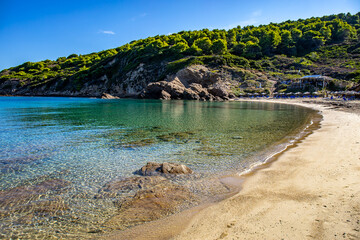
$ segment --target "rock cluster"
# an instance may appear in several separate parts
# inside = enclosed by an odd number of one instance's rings
[[[73,96],[94,97],[106,99],[112,99],[120,97],[146,98],[161,99],[184,99],[189,100],[218,101],[227,100],[235,97],[231,89],[238,84],[239,76],[225,69],[220,70],[212,70],[202,65],[195,65],[186,67],[180,70],[176,74],[170,75],[166,75],[166,63],[158,65],[141,63],[136,68],[124,75],[117,71],[110,79],[106,74],[91,80],[85,82],[79,91],[74,88],[72,81],[50,81],[46,84],[30,88],[21,84],[19,80],[9,80],[0,82],[0,95],[49,96]],[[123,69],[129,64],[118,59],[106,67],[113,67],[113,64],[117,64],[118,68]],[[164,81],[154,81],[164,76],[166,77]]]
[[[191,174],[192,170],[183,164],[169,163],[166,162],[162,163],[149,162],[139,170],[134,173],[139,174],[145,176],[150,176],[157,175],[162,173],[165,174]]]
[[[201,65],[194,65],[178,71],[175,76],[168,76],[166,80],[157,82],[149,83],[139,96],[143,98],[168,99],[175,99],[198,100],[206,100],[210,101],[215,100],[220,101],[229,99],[235,97],[230,88],[229,82],[224,79],[224,75],[219,73],[210,71],[209,69]]]
[[[188,203],[197,201],[193,194],[185,187],[166,181],[156,185],[148,189],[140,189],[134,196],[123,199],[117,202],[119,208],[119,212],[106,222],[105,225],[112,228],[119,229],[143,223],[148,221],[152,221],[176,212],[182,208]]]
[[[198,198],[186,187],[175,183],[164,177],[167,174],[187,174],[192,173],[192,170],[184,165],[172,163],[159,163],[149,162],[140,169],[137,173],[145,176],[136,176],[120,180],[113,181],[106,184],[100,189],[96,198],[114,198],[114,205],[118,208],[118,212],[103,225],[113,229],[122,229],[149,221],[155,220],[176,212],[188,206],[197,202]],[[161,173],[166,174],[163,176],[152,176]]]

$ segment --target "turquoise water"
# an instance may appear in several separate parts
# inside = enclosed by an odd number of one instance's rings
[[[294,131],[298,131],[309,119],[311,110],[294,106],[269,103],[247,102],[208,102],[186,101],[136,100],[127,99],[117,100],[107,100],[82,98],[0,97],[0,190],[6,190],[19,186],[35,184],[45,179],[58,178],[71,182],[69,191],[60,195],[70,207],[72,214],[85,219],[107,218],[113,208],[110,201],[96,202],[93,197],[102,185],[112,180],[133,175],[132,173],[149,161],[162,162],[166,161],[184,163],[194,170],[200,176],[239,172],[260,159],[251,156],[289,137]],[[5,218],[2,225],[3,232],[16,231],[19,236],[24,232],[21,224],[14,226],[15,213],[11,218]],[[60,225],[53,224],[52,229],[66,225],[71,232],[71,226],[64,217]],[[86,194],[89,198],[75,198],[80,194]],[[50,230],[44,225],[45,232]],[[31,226],[25,230],[31,231]]]

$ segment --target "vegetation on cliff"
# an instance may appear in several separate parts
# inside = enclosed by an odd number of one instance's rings
[[[250,71],[255,70],[275,79],[297,77],[301,74],[324,74],[339,79],[355,82],[360,82],[360,44],[359,40],[360,28],[360,13],[352,15],[348,13],[279,23],[271,23],[267,25],[239,27],[228,30],[215,30],[184,31],[174,34],[151,37],[131,42],[115,49],[84,55],[71,54],[67,57],[59,57],[56,61],[48,60],[37,62],[27,62],[21,65],[0,71],[0,83],[4,91],[13,87],[12,81],[16,81],[17,88],[30,89],[45,87],[56,84],[56,92],[65,89],[77,92],[86,85],[102,78],[108,79],[107,83],[109,88],[112,83],[122,81],[141,64],[150,65],[155,72],[153,81],[163,80],[166,75],[172,74],[189,65],[200,64],[216,69],[224,67],[239,69],[244,72],[244,80],[248,80],[248,86],[256,79]]]

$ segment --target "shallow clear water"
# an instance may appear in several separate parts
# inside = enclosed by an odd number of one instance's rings
[[[95,218],[100,210],[106,215],[105,207],[109,210],[111,202],[76,201],[74,197],[80,193],[95,194],[101,186],[114,179],[131,176],[133,172],[149,161],[162,162],[179,162],[187,165],[199,174],[220,174],[226,172],[239,172],[258,159],[250,157],[287,137],[302,127],[309,118],[311,110],[294,106],[269,103],[247,102],[207,102],[185,101],[135,100],[109,100],[78,98],[0,97],[0,190],[10,189],[18,186],[38,183],[39,179],[60,178],[71,182],[71,190],[62,196],[69,204],[72,212],[79,217]],[[16,214],[10,219],[5,219],[2,226],[4,233],[15,226],[12,223]],[[23,230],[17,230],[20,237]],[[19,224],[14,228],[21,229]]]

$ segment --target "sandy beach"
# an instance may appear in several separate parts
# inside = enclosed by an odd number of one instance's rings
[[[174,239],[360,239],[360,114],[336,110],[332,105],[328,106],[298,102],[291,102],[320,110],[323,117],[320,128],[304,139],[298,146],[283,153],[270,167],[260,170],[245,180],[241,193],[203,210],[194,217],[185,229]]]

